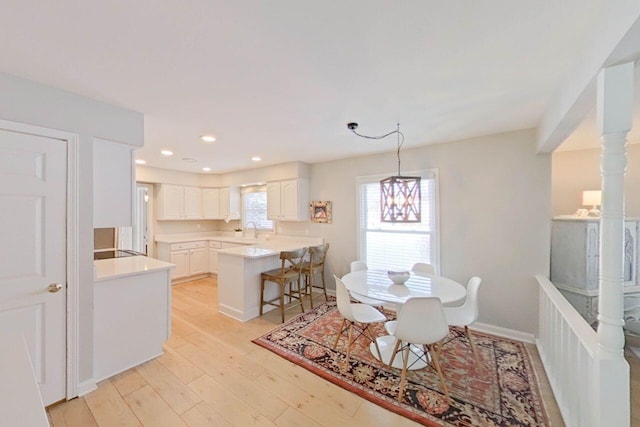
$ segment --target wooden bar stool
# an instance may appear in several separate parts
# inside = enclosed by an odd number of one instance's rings
[[[303,313],[304,311],[301,289],[302,265],[308,248],[301,249],[292,251],[284,251],[280,253],[281,267],[261,273],[261,294],[260,315],[262,315],[264,305],[270,305],[280,307],[282,322],[284,322],[284,297],[288,296],[290,300],[294,299],[298,299]],[[265,282],[268,281],[273,282],[279,285],[279,296],[267,301],[264,300]],[[297,289],[294,289],[294,283],[297,283]],[[285,290],[289,284],[289,292]],[[293,293],[297,290],[297,296]]]
[[[313,288],[322,289],[326,300],[328,301],[324,271],[326,256],[330,245],[327,243],[325,244],[309,248],[309,261],[304,263],[302,267],[302,272],[305,277],[305,293],[309,293],[311,308],[313,308]],[[314,277],[319,274],[321,278],[321,284],[314,284]]]

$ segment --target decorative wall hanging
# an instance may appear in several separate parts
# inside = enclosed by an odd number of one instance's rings
[[[312,222],[319,223],[332,223],[332,201],[311,201],[309,205],[310,207],[310,217]]]

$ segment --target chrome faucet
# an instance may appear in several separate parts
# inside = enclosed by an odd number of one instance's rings
[[[247,221],[249,222],[245,223],[245,229],[249,228],[250,223],[252,226],[253,224],[254,232],[254,238],[256,239],[258,238],[258,234],[257,225],[252,221]]]

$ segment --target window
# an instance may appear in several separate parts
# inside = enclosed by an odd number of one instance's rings
[[[406,173],[406,175],[421,176],[421,223],[384,223],[380,221],[380,186],[379,181],[388,176],[373,176],[361,177],[357,178],[359,209],[359,256],[371,269],[400,270],[410,270],[414,263],[421,262],[433,264],[439,272],[437,224],[437,199],[436,195],[437,183],[437,171],[431,170]]]
[[[249,221],[256,224],[256,229],[269,230],[273,230],[273,221],[267,219],[267,195],[265,186],[254,187],[246,187],[242,189],[242,214],[244,229]]]

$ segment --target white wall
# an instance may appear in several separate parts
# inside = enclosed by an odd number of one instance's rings
[[[78,259],[80,272],[79,295],[79,382],[92,379],[93,375],[93,154],[92,144],[94,137],[125,143],[136,146],[142,146],[144,133],[143,116],[139,113],[119,108],[23,79],[0,73],[0,119],[67,131],[79,135],[79,188],[78,199],[79,221],[79,248]]]
[[[439,168],[440,181],[441,263],[442,274],[465,284],[473,274],[483,278],[480,294],[480,321],[528,333],[536,333],[538,314],[538,288],[533,276],[537,274],[548,275],[550,238],[550,156],[535,154],[536,140],[534,130],[529,130],[482,137],[458,142],[402,150],[402,171]],[[282,231],[288,234],[304,234],[307,228],[311,235],[321,235],[332,245],[328,255],[328,274],[342,275],[348,272],[349,262],[357,258],[356,205],[356,176],[395,172],[394,153],[378,155],[315,164],[311,166],[311,200],[331,200],[333,204],[333,224],[281,223]]]
[[[585,208],[581,205],[582,191],[587,190],[601,190],[601,176],[600,171],[601,149],[595,149],[555,152],[552,156],[552,211],[554,216],[572,214],[579,208]],[[625,213],[627,217],[640,217],[640,144],[632,144],[627,146],[627,170],[625,178]]]

